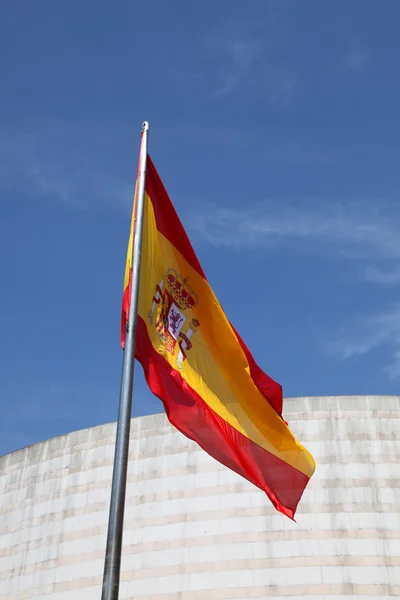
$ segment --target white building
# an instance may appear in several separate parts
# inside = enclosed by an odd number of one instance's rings
[[[295,523],[275,511],[264,494],[230,471],[221,466],[169,425],[164,414],[134,419],[132,425],[120,599],[170,600],[295,599],[339,600],[345,598],[394,600],[400,596],[400,397],[364,396],[286,399],[284,415],[293,431],[315,457],[318,467],[300,503]],[[0,600],[100,600],[115,434],[115,423],[75,432],[0,457]]]

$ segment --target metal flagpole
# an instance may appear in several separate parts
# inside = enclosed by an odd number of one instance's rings
[[[126,487],[132,400],[133,386],[135,344],[138,301],[143,225],[148,136],[149,123],[143,122],[139,166],[136,219],[132,252],[132,282],[129,315],[125,343],[118,418],[112,483],[110,508],[101,600],[118,600],[119,592],[120,571]]]

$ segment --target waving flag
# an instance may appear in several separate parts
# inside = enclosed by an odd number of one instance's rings
[[[151,390],[163,403],[170,422],[185,435],[196,442],[211,456],[264,491],[277,509],[293,519],[298,502],[315,468],[313,457],[297,441],[282,418],[282,387],[262,371],[238,334],[228,320],[209,284],[187,236],[152,162],[149,156],[147,162],[146,187],[135,357],[142,365],[146,380]],[[135,225],[135,209],[134,205],[126,267],[122,318],[121,341],[123,345],[129,310],[129,291],[131,283],[131,254]]]

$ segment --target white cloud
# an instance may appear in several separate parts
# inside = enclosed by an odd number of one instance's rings
[[[238,88],[241,84],[245,82],[251,70],[252,66],[262,53],[262,44],[258,41],[241,37],[236,37],[232,39],[221,39],[217,38],[215,42],[207,42],[210,50],[220,62],[218,76],[219,80],[218,85],[211,94],[211,97],[216,98],[229,94]]]
[[[90,158],[90,152],[80,149],[82,132],[71,134],[67,126],[54,125],[50,123],[41,134],[26,134],[15,132],[0,133],[0,162],[2,166],[0,173],[0,182],[3,188],[21,190],[25,195],[42,197],[50,200],[64,203],[80,209],[95,209],[102,205],[119,205],[128,210],[132,204],[133,184],[122,181],[106,172]],[[69,147],[64,143],[69,133]]]
[[[298,81],[298,77],[282,57],[281,51],[286,42],[286,29],[283,23],[281,8],[271,2],[265,4],[266,11],[261,19],[252,18],[241,20],[230,18],[211,29],[202,39],[202,55],[206,50],[203,81],[207,81],[212,90],[209,94],[210,99],[222,98],[235,92],[247,91],[256,96],[264,95],[272,105],[279,105],[287,103],[292,96]]]
[[[392,306],[376,314],[361,318],[350,326],[351,331],[341,334],[332,342],[326,345],[326,350],[331,354],[340,359],[346,359],[357,358],[367,354],[376,348],[384,346],[388,346],[391,350],[391,358],[389,363],[384,367],[384,371],[388,374],[391,379],[397,379],[400,375],[400,303]]]
[[[276,143],[275,140],[271,147],[263,152],[262,157],[269,162],[274,163],[279,163],[301,165],[327,165],[333,163],[332,152],[327,152],[326,148],[316,148],[304,141],[300,143],[283,143],[278,140]]]
[[[208,206],[204,213],[191,216],[190,227],[213,245],[250,248],[274,244],[294,244],[307,250],[314,250],[319,253],[322,247],[333,250],[337,255],[354,260],[383,260],[388,261],[400,258],[400,211],[394,208],[387,212],[382,209],[378,210],[374,204],[363,203],[343,205],[332,201],[319,207],[296,198],[297,208],[279,199],[270,200],[256,206],[248,206],[244,209],[217,209]],[[369,270],[367,275],[371,281],[373,271]]]
[[[74,188],[74,178],[73,173],[68,179],[65,171],[68,170],[68,166],[64,164],[46,160],[35,160],[33,157],[31,162],[28,157],[25,164],[21,171],[27,181],[33,185],[33,190],[36,194],[62,201],[65,203],[74,205],[83,209],[84,205],[78,198],[78,194]]]
[[[370,266],[365,268],[363,275],[363,278],[367,281],[380,284],[389,286],[391,285],[395,285],[400,283],[400,267],[396,265],[396,266],[390,268],[390,267],[379,268],[375,266],[373,267]]]

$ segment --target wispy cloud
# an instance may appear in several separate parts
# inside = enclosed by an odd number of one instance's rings
[[[250,76],[250,72],[253,66],[260,57],[263,50],[263,45],[260,41],[245,37],[240,35],[226,36],[216,36],[212,38],[206,38],[205,42],[206,46],[210,52],[219,62],[218,75],[219,80],[218,85],[211,94],[211,97],[216,98],[229,94],[238,88]]]
[[[400,258],[400,211],[395,207],[386,212],[372,203],[356,203],[344,205],[333,202],[319,206],[296,198],[297,207],[276,198],[245,209],[227,209],[208,207],[204,213],[191,216],[190,227],[214,246],[243,247],[250,248],[274,244],[293,244],[308,251],[313,250],[320,252],[322,246],[335,252],[346,259],[370,261],[382,260],[389,261]],[[372,279],[372,271],[368,271],[369,279]]]
[[[83,136],[79,132],[74,138],[66,125],[57,125],[40,133],[0,132],[0,184],[4,190],[17,190],[27,196],[39,196],[50,200],[64,203],[80,209],[95,209],[103,205],[115,204],[127,208],[132,204],[133,185],[118,178],[102,168],[101,162],[96,163],[91,157],[91,152],[81,148]]]
[[[280,141],[278,141],[272,145],[270,149],[263,152],[263,158],[267,161],[273,163],[277,163],[301,165],[306,165],[310,164],[317,165],[327,165],[333,163],[333,156],[331,152],[325,148],[319,148],[313,147],[306,139],[300,143],[288,143],[284,144]]]
[[[400,267],[396,264],[396,266],[379,268],[375,266],[366,267],[363,274],[363,278],[367,281],[384,285],[388,286],[395,285],[400,283]]]
[[[282,52],[286,42],[286,31],[283,24],[281,7],[278,3],[265,2],[266,11],[262,19],[253,18],[238,20],[230,17],[204,34],[201,40],[201,50],[203,57],[203,79],[212,88],[208,95],[209,99],[218,99],[235,93],[248,91],[253,95],[267,97],[270,103],[275,105],[284,104],[291,98],[298,82],[298,76],[287,63]]]
[[[392,380],[400,377],[400,304],[398,303],[376,314],[359,318],[356,322],[352,322],[349,327],[351,331],[340,334],[334,341],[326,345],[327,351],[340,359],[346,359],[357,358],[367,354],[378,347],[387,346],[391,349],[389,363],[385,365],[384,370]]]
[[[358,37],[355,37],[352,41],[348,50],[344,57],[344,64],[345,68],[355,71],[359,71],[363,70],[366,66],[372,54],[371,50],[364,45]]]
[[[30,160],[28,156],[25,164],[20,166],[19,174],[26,179],[27,183],[33,186],[32,190],[36,195],[40,195],[82,208],[84,208],[85,204],[76,189],[76,173],[70,173],[69,179],[67,176],[68,165],[52,160],[33,158]]]

